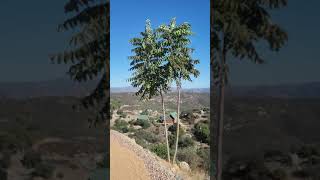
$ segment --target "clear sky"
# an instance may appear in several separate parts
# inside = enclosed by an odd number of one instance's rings
[[[110,31],[111,40],[110,44],[111,48],[110,60],[111,72],[110,76],[111,80],[111,87],[116,87],[131,86],[126,80],[130,77],[131,73],[128,69],[130,68],[129,63],[128,56],[133,55],[131,52],[132,47],[129,42],[131,38],[139,36],[141,31],[144,31],[144,28],[146,19],[150,19],[153,29],[164,23],[167,24],[170,22],[171,18],[176,17],[177,23],[189,22],[195,35],[190,38],[192,42],[191,47],[195,48],[195,52],[193,53],[193,57],[200,60],[200,64],[196,66],[200,72],[200,76],[191,82],[183,82],[183,88],[200,88],[209,87],[210,77],[210,68],[209,70],[210,55],[210,0],[204,0],[199,1],[189,0],[182,1],[178,0],[164,0],[160,1],[152,0],[111,0],[111,18]]]
[[[1,0],[0,5],[0,82],[7,81],[34,81],[54,79],[65,76],[66,67],[62,65],[51,65],[47,55],[51,53],[59,52],[65,48],[68,34],[56,32],[57,25],[66,18],[63,8],[66,0],[39,0],[25,1]],[[167,0],[163,1],[153,0],[111,0],[111,86],[127,86],[125,81],[131,74],[128,72],[129,64],[127,57],[131,55],[129,39],[138,35],[144,28],[144,23],[147,18],[151,19],[154,28],[163,23],[168,23],[172,17],[176,17],[179,23],[186,21],[192,24],[193,30],[196,34],[192,39],[192,45],[196,50],[193,57],[201,59],[201,63],[198,67],[202,75],[188,87],[207,87],[209,83],[209,0]],[[320,81],[320,33],[319,12],[320,1],[314,0],[303,3],[299,1],[289,0],[288,7],[275,12],[273,21],[281,25],[288,32],[289,38],[288,44],[278,53],[263,53],[268,61],[267,65],[255,65],[246,62],[232,61],[230,69],[231,84],[237,85],[250,84],[277,84],[295,82]]]

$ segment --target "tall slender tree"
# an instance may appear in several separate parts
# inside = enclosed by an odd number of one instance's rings
[[[213,76],[218,87],[218,99],[216,131],[216,155],[215,159],[216,165],[216,180],[222,180],[222,152],[223,132],[224,98],[225,84],[228,84],[228,69],[227,60],[230,56],[235,59],[246,59],[258,64],[264,63],[266,61],[261,56],[257,46],[262,46],[264,41],[268,45],[271,51],[279,51],[281,47],[285,44],[288,38],[286,32],[271,20],[270,10],[271,10],[283,7],[287,5],[287,0],[246,0],[242,1],[226,0],[213,0],[213,17],[212,32],[213,48],[212,65],[216,67],[216,72]]]
[[[169,25],[162,25],[158,28],[158,32],[160,32],[161,36],[161,44],[165,50],[164,51],[166,55],[166,64],[164,65],[170,77],[175,81],[177,88],[178,93],[177,104],[177,117],[176,128],[177,130],[176,135],[175,150],[173,158],[173,163],[177,162],[176,161],[176,157],[178,149],[179,135],[180,115],[181,93],[181,86],[182,80],[192,81],[191,76],[197,77],[201,73],[195,68],[195,64],[199,64],[199,60],[193,59],[191,55],[195,49],[189,47],[191,42],[189,36],[191,36],[193,33],[191,29],[191,25],[188,23],[184,23],[180,25],[175,24],[177,19],[173,18]]]
[[[138,87],[139,89],[136,93],[136,95],[141,97],[141,99],[150,99],[154,96],[160,95],[161,99],[162,105],[163,118],[165,127],[165,134],[167,150],[167,158],[170,163],[170,151],[169,147],[165,108],[164,98],[164,94],[169,90],[170,78],[169,78],[166,70],[163,65],[164,56],[164,52],[162,47],[159,41],[159,37],[158,33],[152,30],[150,20],[147,20],[146,23],[145,31],[141,33],[142,37],[136,38],[131,39],[130,41],[134,48],[132,51],[135,55],[128,57],[131,61],[131,66],[130,70],[133,71],[133,76],[127,80],[132,84],[133,87]]]

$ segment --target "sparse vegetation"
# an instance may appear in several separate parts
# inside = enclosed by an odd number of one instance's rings
[[[132,124],[137,125],[141,126],[143,129],[146,129],[150,127],[151,125],[152,124],[148,121],[150,120],[138,119]]]
[[[201,142],[205,143],[209,143],[209,138],[210,132],[209,127],[208,125],[201,122],[196,124],[195,125],[194,130],[194,134],[198,141],[199,140]]]
[[[164,159],[168,158],[167,157],[167,152],[166,145],[164,144],[155,144],[157,145],[153,145],[150,150],[156,154],[158,156]]]
[[[124,120],[118,119],[116,120],[115,121],[115,125],[114,123],[113,129],[114,129],[123,133],[127,133],[129,130],[129,126],[128,128],[129,123]]]

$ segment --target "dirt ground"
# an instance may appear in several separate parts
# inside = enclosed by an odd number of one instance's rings
[[[142,160],[133,152],[126,148],[122,147],[120,143],[114,138],[111,136],[110,142],[111,146],[110,153],[111,159],[110,163],[111,165],[110,172],[111,170],[110,175],[112,180],[125,180],[123,179],[130,180],[149,180],[150,178],[148,175],[147,170],[145,167],[143,160]]]

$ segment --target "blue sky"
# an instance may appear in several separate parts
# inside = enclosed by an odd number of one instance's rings
[[[139,36],[141,31],[144,31],[145,20],[150,18],[153,28],[155,28],[164,23],[166,24],[170,22],[171,18],[176,17],[178,23],[189,22],[192,26],[192,30],[196,34],[190,38],[192,42],[191,47],[195,48],[195,52],[193,53],[193,57],[200,60],[200,64],[196,66],[200,72],[200,76],[191,82],[183,82],[183,88],[200,88],[209,87],[210,77],[210,25],[210,5],[210,0],[204,0],[199,1],[189,0],[182,1],[174,0],[164,0],[160,1],[150,0],[111,0],[110,3],[111,10],[110,29],[111,42],[110,43],[110,66],[111,70],[110,75],[110,79],[111,87],[116,87],[131,86],[126,80],[130,77],[131,73],[128,69],[130,68],[128,56],[133,55],[131,52],[132,46],[128,43],[131,38]]]
[[[32,81],[47,80],[59,78],[68,78],[65,73],[68,66],[50,64],[49,54],[59,52],[67,47],[67,41],[71,33],[60,33],[56,31],[57,27],[66,17],[63,8],[66,0],[45,1],[41,0],[23,1],[2,0],[0,4],[0,82],[7,81]],[[232,85],[278,84],[287,83],[298,83],[312,81],[320,81],[320,45],[320,23],[318,23],[320,1],[313,0],[306,3],[290,0],[287,7],[273,13],[273,22],[280,24],[288,33],[289,40],[285,47],[278,53],[262,52],[262,56],[269,62],[264,65],[255,65],[249,62],[230,59],[230,81]],[[111,86],[127,86],[125,80],[131,75],[128,71],[129,63],[127,57],[131,55],[129,39],[138,35],[144,28],[144,23],[147,18],[151,19],[154,28],[163,23],[168,23],[172,17],[177,17],[178,23],[186,21],[192,24],[195,35],[192,39],[192,45],[196,50],[193,57],[201,59],[201,63],[198,67],[202,75],[192,83],[185,86],[192,87],[207,87],[209,83],[209,0],[196,1],[192,0],[167,0],[163,1],[149,0],[111,0]]]

